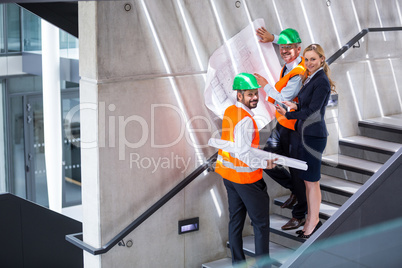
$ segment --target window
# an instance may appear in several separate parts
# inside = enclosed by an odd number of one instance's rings
[[[7,52],[21,52],[21,25],[20,8],[15,4],[7,4],[7,13],[6,11],[7,17]]]
[[[4,4],[0,4],[0,53],[5,53],[5,43],[4,38],[5,40],[4,25]]]
[[[41,51],[41,19],[36,15],[24,9],[23,9],[22,13],[23,19],[23,51]]]
[[[21,52],[21,8],[15,4],[11,3],[9,4],[0,4],[0,53],[4,54],[7,53],[17,53]]]

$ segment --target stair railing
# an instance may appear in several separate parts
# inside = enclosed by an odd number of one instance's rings
[[[336,52],[330,57],[327,60],[327,64],[329,65],[332,63],[347,51],[350,47],[354,47],[354,44],[364,37],[367,33],[372,32],[376,32],[395,31],[401,31],[402,27],[382,27],[378,28],[368,28],[364,29],[355,36],[345,45]]]
[[[215,163],[218,153],[213,154],[206,162],[201,165],[190,174],[182,181],[178,184],[147,210],[129,225],[107,243],[100,248],[95,248],[88,244],[83,241],[83,234],[79,233],[66,235],[66,240],[78,247],[94,255],[98,255],[103,254],[107,252],[111,249],[117,244],[121,242],[124,238],[134,230],[143,222],[156,212],[160,208],[201,174],[207,170],[211,170],[214,163]]]

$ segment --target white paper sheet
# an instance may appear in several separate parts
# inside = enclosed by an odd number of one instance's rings
[[[255,148],[251,148],[252,151],[253,149],[253,153],[259,156],[259,159],[265,159],[267,160],[277,158],[279,159],[274,163],[302,170],[307,170],[308,166],[306,162],[296,159],[287,157],[280,155],[267,152],[266,151]],[[210,138],[208,142],[208,145],[215,148],[231,153],[235,153],[236,152],[235,147],[235,143],[230,141],[223,140],[214,138]]]
[[[278,80],[281,68],[279,60],[272,43],[260,43],[256,34],[256,29],[265,26],[264,19],[258,19],[231,38],[222,46],[216,50],[210,58],[207,74],[206,84],[204,94],[206,106],[219,117],[223,118],[224,111],[231,105],[235,104],[236,100],[236,92],[232,90],[233,80],[236,74],[243,72],[250,73],[258,73],[267,79],[270,84],[274,85]],[[266,95],[262,88],[259,90],[260,100],[257,107],[253,111],[255,115],[254,119],[260,129],[267,125],[275,116],[275,106],[266,100]]]

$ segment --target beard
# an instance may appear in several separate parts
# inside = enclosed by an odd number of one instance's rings
[[[248,108],[252,109],[257,107],[258,101],[253,101],[248,103],[250,104],[246,106],[248,106]]]

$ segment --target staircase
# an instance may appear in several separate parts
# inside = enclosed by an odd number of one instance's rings
[[[322,201],[320,209],[320,217],[323,223],[336,212],[338,208],[344,204],[348,198],[352,196],[396,151],[402,147],[402,114],[364,120],[358,123],[360,135],[339,139],[339,154],[324,156],[322,164],[322,177],[320,181],[322,196]],[[270,255],[277,263],[272,267],[280,267],[286,260],[288,256],[302,244],[304,240],[297,237],[295,230],[285,231],[281,230],[281,226],[285,224],[291,217],[291,209],[281,209],[280,207],[288,197],[287,195],[274,198],[274,205],[271,209],[271,216]],[[249,267],[253,267],[254,245],[253,236],[244,237],[244,249],[245,253],[248,258]],[[201,266],[204,268],[216,268],[231,267],[230,249],[228,252],[228,257],[223,259],[206,263]]]

